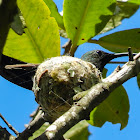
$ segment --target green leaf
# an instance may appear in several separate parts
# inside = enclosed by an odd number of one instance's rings
[[[140,90],[140,74],[138,74],[137,77],[137,83]]]
[[[129,115],[128,116],[129,108],[129,102],[127,94],[123,86],[119,86],[114,92],[112,92],[110,96],[97,107],[92,111],[90,115],[90,119],[89,123],[94,126],[101,127],[107,121],[114,123],[112,124],[121,123],[121,129],[122,129],[127,126]]]
[[[64,134],[64,138],[66,138],[72,140],[88,140],[89,133],[88,129],[88,125],[90,125],[86,122],[88,121],[84,121],[86,120],[80,122],[74,126],[68,131]]]
[[[55,18],[57,22],[59,27],[63,29],[66,29],[64,28],[63,17],[59,14],[56,4],[52,1],[54,0],[44,0],[44,1],[47,5],[51,12],[51,16]]]
[[[63,16],[64,20],[64,26],[65,26],[68,37],[72,40],[73,44],[73,46],[76,46],[86,42],[89,39],[97,34],[102,30],[113,14],[114,13],[115,5],[115,0],[106,0],[108,1],[102,0],[64,0],[64,12]]]
[[[14,18],[11,24],[11,28],[19,35],[22,35],[24,33],[24,29],[25,27],[22,22],[20,18],[21,15],[19,11],[18,11],[14,17]]]
[[[114,14],[105,27],[101,32],[102,33],[106,32],[120,25],[122,20],[125,18],[129,18],[130,17],[136,12],[139,7],[139,5],[134,3],[124,2],[122,2],[122,0],[119,2],[117,2],[116,8]]]
[[[131,47],[134,52],[139,52],[140,50],[140,28],[136,29],[134,29],[126,30],[118,32],[116,32],[112,34],[105,36],[99,39],[100,40],[96,42],[96,41],[94,42],[109,50],[115,52],[124,52],[129,48],[127,47]]]
[[[46,124],[45,122],[45,124],[41,126],[41,128],[37,130],[37,131],[33,133],[33,136],[29,138],[29,140],[33,140],[39,136],[43,133],[44,133],[47,128],[48,126],[49,128],[49,124]]]
[[[1,1],[0,2],[0,62],[1,60],[1,55],[3,50],[4,44],[5,46],[6,39],[8,34],[11,21],[13,18],[15,14],[15,11],[17,7],[16,6],[16,0],[4,1],[5,0]]]
[[[25,0],[18,0],[17,2],[23,16],[25,20],[27,28],[25,28],[25,30],[26,36],[25,34],[23,35],[24,39],[26,39],[27,42],[22,44],[19,43],[23,42],[22,37],[20,41],[19,38],[21,37],[13,36],[9,35],[9,40],[7,41],[7,45],[4,47],[6,47],[4,51],[5,54],[20,60],[28,62],[33,63],[37,63],[41,62],[50,57],[54,57],[60,55],[60,38],[59,33],[58,26],[55,20],[55,18],[51,17],[50,16],[50,11],[46,4],[41,0],[38,0],[36,3],[36,0],[29,0],[31,1]],[[13,46],[13,40],[15,44]],[[34,56],[31,56],[33,52]],[[25,44],[27,43],[28,45]],[[31,51],[31,55],[30,53]]]
[[[105,78],[106,78],[106,75],[108,71],[108,69],[104,68],[102,73],[102,77]]]
[[[34,45],[33,45],[31,40],[30,39],[27,35],[27,34],[24,33],[21,35],[16,34],[12,29],[10,29],[7,39],[3,52],[3,54],[13,57],[13,58],[21,60],[25,62],[32,63],[38,63],[40,62],[40,58],[35,49]]]

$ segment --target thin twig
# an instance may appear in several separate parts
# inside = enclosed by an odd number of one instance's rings
[[[21,133],[19,135],[16,139],[17,140],[28,140],[29,137],[33,135],[33,133],[41,127],[45,122],[44,117],[43,119],[44,114],[41,109],[37,114],[33,121],[31,122],[30,123],[25,130]]]
[[[7,65],[6,64],[5,69],[16,69],[25,68],[23,67],[27,68],[30,67],[28,68],[32,67],[36,68],[40,65],[38,64],[34,64],[28,63],[26,64],[21,64],[11,65]]]
[[[113,64],[125,64],[127,62],[123,61],[119,62],[121,61],[111,61],[108,63]]]
[[[70,39],[69,41],[65,43],[65,44],[61,47],[65,49],[65,50],[63,55],[67,55],[68,54],[69,55],[70,50],[72,43],[72,41]]]
[[[129,47],[128,50],[129,61],[133,61],[134,60],[133,57],[133,53],[131,47]]]
[[[135,57],[134,55],[134,60],[138,60],[136,59],[140,58],[140,53],[138,53]]]
[[[6,124],[9,128],[10,129],[17,135],[20,133],[12,126],[12,125],[8,123],[4,117],[3,117],[1,113],[0,112],[0,117]]]
[[[8,132],[7,129],[0,126],[0,140],[15,140],[15,137]]]
[[[38,113],[41,109],[40,108],[40,104],[35,111],[30,114],[30,116],[32,119],[30,122],[34,120],[34,119],[38,114]]]

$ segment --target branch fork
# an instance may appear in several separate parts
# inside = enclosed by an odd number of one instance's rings
[[[135,56],[134,57],[134,61],[130,61],[123,66],[122,68],[118,67],[115,70],[111,75],[104,79],[103,78],[103,82],[99,83],[94,86],[89,89],[91,90],[87,90],[87,94],[80,100],[75,104],[64,114],[59,118],[49,127],[46,130],[42,135],[35,139],[36,140],[55,140],[62,139],[62,135],[66,132],[73,126],[80,121],[86,119],[86,116],[89,115],[90,111],[91,111],[108,97],[113,90],[124,83],[124,82],[133,77],[137,75],[140,71],[140,53],[139,53]]]

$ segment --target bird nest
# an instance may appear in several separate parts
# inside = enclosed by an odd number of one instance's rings
[[[34,81],[33,90],[35,94],[36,98],[36,101],[41,105],[43,110],[47,115],[49,119],[50,122],[52,122],[58,117],[68,110],[70,108],[74,101],[73,100],[73,96],[77,94],[79,92],[84,91],[88,89],[92,86],[101,81],[101,78],[99,70],[92,64],[88,62],[84,61],[80,59],[68,56],[63,56],[59,57],[56,57],[49,59],[38,66],[38,68],[34,77]]]

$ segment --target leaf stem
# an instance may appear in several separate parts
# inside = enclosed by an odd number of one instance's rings
[[[78,46],[77,46],[73,44],[72,44],[69,54],[71,55],[69,56],[74,56],[75,51],[77,50]]]

